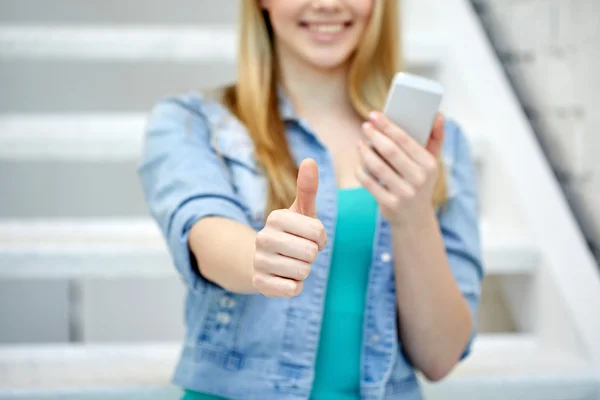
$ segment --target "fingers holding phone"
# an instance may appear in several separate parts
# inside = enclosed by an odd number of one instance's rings
[[[442,148],[444,124],[443,117],[438,111],[443,92],[440,83],[417,76],[401,73],[394,78],[383,112],[372,112],[368,121],[363,126],[365,141],[360,142],[358,147],[363,166],[356,173],[358,181],[370,191],[380,204],[384,216],[393,224],[401,224],[422,213],[416,212],[419,208],[426,209],[430,204],[438,173],[438,158]]]

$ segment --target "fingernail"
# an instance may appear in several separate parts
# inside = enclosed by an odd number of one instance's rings
[[[379,118],[378,113],[374,111],[369,113],[369,119],[374,122],[377,122]]]

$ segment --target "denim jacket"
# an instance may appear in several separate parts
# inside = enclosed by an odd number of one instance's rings
[[[199,273],[187,245],[188,233],[195,222],[206,216],[226,217],[257,230],[264,227],[267,181],[253,154],[253,143],[244,126],[217,101],[206,93],[190,93],[161,101],[154,107],[149,118],[142,157],[138,171],[151,213],[163,232],[176,267],[188,288],[185,310],[186,334],[179,362],[174,375],[174,383],[184,388],[234,399],[287,400],[307,399],[310,395],[329,268],[336,229],[336,177],[331,154],[303,120],[295,115],[290,103],[284,96],[280,96],[280,111],[285,122],[287,139],[296,163],[310,156],[319,164],[318,216],[326,229],[330,241],[314,262],[301,295],[291,299],[276,299],[258,295],[245,295],[232,293],[204,279]],[[366,400],[387,399],[415,400],[422,398],[415,373],[399,339],[394,274],[394,258],[389,224],[379,214],[373,247],[363,331],[363,343],[361,351],[361,397]],[[467,141],[456,123],[446,121],[444,155],[447,166],[450,198],[438,217],[451,269],[475,319],[483,274],[480,246],[475,172]],[[469,352],[470,342],[463,355]]]

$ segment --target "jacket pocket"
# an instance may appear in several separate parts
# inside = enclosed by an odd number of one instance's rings
[[[284,310],[287,299],[275,298],[270,298],[260,295],[247,296],[246,307],[239,324],[239,331],[237,336],[235,346],[250,356],[264,358],[275,358],[281,350],[285,328]]]
[[[201,329],[197,330],[197,341],[200,346],[209,348],[220,353],[236,352],[245,357],[275,357],[281,346],[284,328],[283,307],[284,299],[273,299],[258,295],[247,295],[235,294],[214,286],[210,298],[206,306],[206,313],[201,324]]]

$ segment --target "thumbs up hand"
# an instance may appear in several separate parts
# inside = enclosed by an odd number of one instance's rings
[[[314,160],[306,159],[300,165],[297,182],[297,196],[290,209],[274,210],[268,217],[264,228],[257,234],[254,261],[253,286],[261,293],[269,297],[294,297],[301,293],[303,286],[303,280],[307,278],[310,272],[310,265],[316,259],[318,252],[324,248],[327,242],[327,236],[324,226],[316,217],[316,197],[318,186],[318,167]]]

